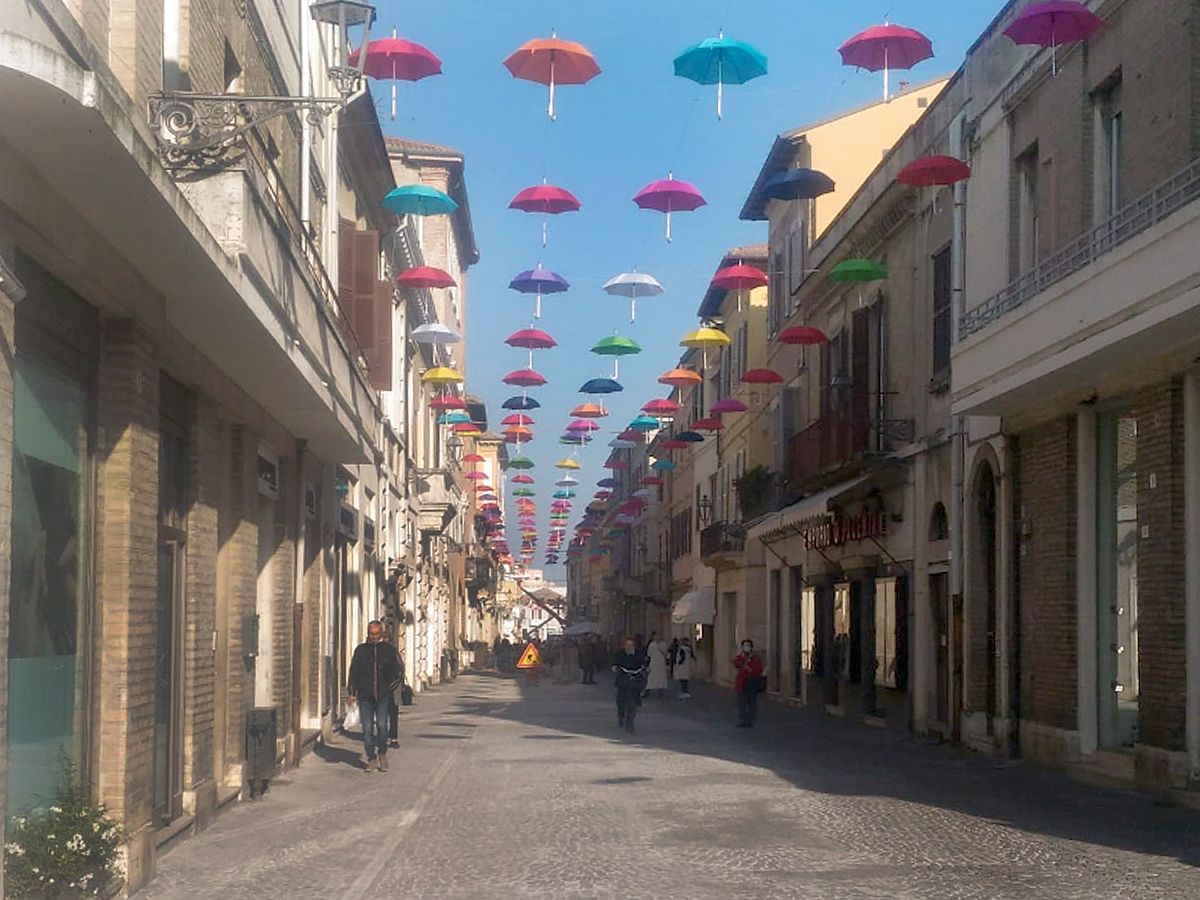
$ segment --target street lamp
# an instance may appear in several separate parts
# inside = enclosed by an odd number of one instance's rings
[[[159,154],[165,166],[172,169],[196,169],[217,168],[232,162],[234,146],[242,135],[267,121],[294,111],[305,111],[310,124],[319,124],[321,120],[349,104],[362,88],[370,27],[375,18],[375,7],[361,0],[318,0],[308,8],[314,21],[336,27],[336,61],[328,66],[327,74],[338,90],[338,97],[298,96],[252,96],[235,93],[208,93],[176,90],[156,92],[149,97],[149,124],[156,134]],[[363,28],[357,59],[353,58],[349,30],[359,26]]]
[[[701,498],[698,504],[698,516],[701,524],[706,526],[709,522],[713,509],[713,504],[710,498],[705,493]]]

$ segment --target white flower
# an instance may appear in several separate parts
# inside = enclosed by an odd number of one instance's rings
[[[62,809],[57,806],[50,806],[49,811],[53,813],[61,813]]]
[[[9,842],[5,844],[5,851],[16,856],[22,856],[25,854],[25,850],[21,845],[14,842]]]

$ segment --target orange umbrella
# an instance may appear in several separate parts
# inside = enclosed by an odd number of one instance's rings
[[[658,382],[678,388],[680,388],[703,383],[703,378],[696,372],[690,369],[676,368],[665,373],[658,378]]]
[[[600,68],[590,51],[580,43],[559,39],[553,31],[551,38],[529,40],[504,60],[504,65],[514,77],[548,85],[549,89],[548,117],[555,120],[554,102],[555,86],[561,84],[583,84],[600,74]]]

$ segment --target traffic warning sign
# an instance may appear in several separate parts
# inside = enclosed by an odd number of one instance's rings
[[[540,667],[542,663],[536,646],[532,643],[528,643],[516,665],[517,669],[528,669]]]

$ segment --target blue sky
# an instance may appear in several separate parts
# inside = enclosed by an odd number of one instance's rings
[[[616,331],[636,339],[645,352],[621,361],[623,392],[607,398],[612,416],[601,423],[616,430],[633,417],[644,402],[667,392],[655,379],[679,358],[678,339],[696,324],[695,311],[726,248],[766,240],[766,223],[741,222],[738,213],[776,134],[873,100],[881,93],[881,76],[842,67],[836,49],[845,38],[885,19],[923,31],[933,42],[935,58],[893,78],[918,83],[957,69],[967,48],[1002,6],[1001,0],[648,0],[491,2],[464,0],[423,3],[380,0],[374,37],[397,32],[432,49],[443,61],[444,75],[400,85],[398,117],[391,122],[387,84],[372,84],[381,119],[388,134],[454,146],[465,153],[467,186],[482,260],[469,271],[468,390],[486,399],[493,428],[502,416],[499,404],[515,391],[499,381],[505,373],[526,363],[525,353],[505,346],[504,337],[530,323],[532,301],[506,288],[513,275],[540,262],[569,280],[571,291],[546,299],[540,326],[554,336],[560,347],[536,354],[535,365],[551,382],[532,393],[542,404],[529,454],[537,460],[538,500],[544,527],[558,459],[571,451],[556,442],[586,378],[610,373],[611,361],[586,352],[595,341]],[[553,27],[560,37],[581,42],[593,52],[603,72],[587,85],[563,87],[557,94],[557,122],[547,121],[545,87],[511,78],[501,61],[528,38],[548,35]],[[768,76],[726,89],[724,120],[715,118],[715,90],[672,76],[673,56],[721,28],[727,36],[753,44],[769,57]],[[700,188],[709,205],[673,219],[673,243],[665,243],[663,215],[635,207],[633,193],[670,171]],[[576,193],[583,211],[551,218],[549,247],[541,248],[541,217],[506,209],[513,194],[545,178]],[[607,278],[635,267],[660,279],[667,292],[640,303],[637,323],[629,325],[628,302],[601,292]],[[579,509],[602,476],[608,432],[581,452]]]

